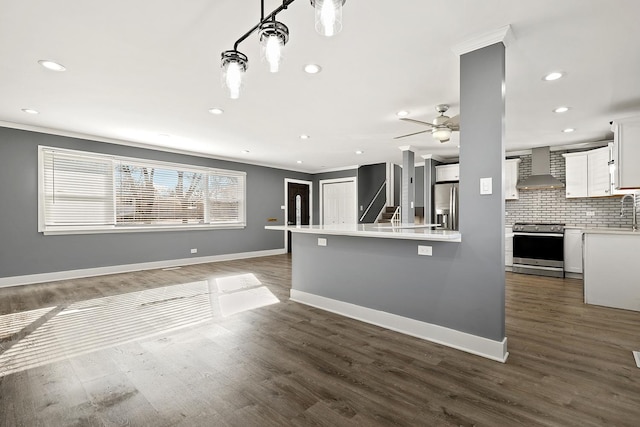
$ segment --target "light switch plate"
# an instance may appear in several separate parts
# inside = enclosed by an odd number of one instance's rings
[[[488,195],[492,194],[492,180],[491,176],[486,178],[481,178],[480,181],[480,194],[483,195]]]
[[[432,246],[430,246],[418,245],[418,255],[432,256]]]
[[[325,238],[318,238],[318,246],[327,246],[327,239]]]

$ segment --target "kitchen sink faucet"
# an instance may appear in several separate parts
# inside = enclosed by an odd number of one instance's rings
[[[632,231],[637,232],[637,210],[638,206],[637,205],[638,193],[634,193],[632,194],[627,194],[622,197],[621,202],[621,207],[620,216],[622,217],[624,214],[624,203],[627,197],[630,197],[632,200]]]

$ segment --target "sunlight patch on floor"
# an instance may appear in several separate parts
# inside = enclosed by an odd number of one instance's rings
[[[241,274],[211,280],[187,283],[76,302],[67,306],[52,307],[0,316],[0,377],[35,367],[138,340],[144,339],[198,324],[212,319],[229,316],[280,302],[253,274]],[[58,312],[50,313],[55,308]]]

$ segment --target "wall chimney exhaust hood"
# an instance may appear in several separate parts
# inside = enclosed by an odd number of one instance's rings
[[[523,190],[547,189],[564,188],[565,184],[550,174],[550,147],[532,148],[532,175],[522,180],[517,183],[517,188]]]

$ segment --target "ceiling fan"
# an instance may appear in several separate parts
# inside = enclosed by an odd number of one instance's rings
[[[423,133],[430,132],[434,138],[442,143],[449,142],[452,131],[459,131],[459,115],[452,117],[447,116],[443,114],[449,109],[449,106],[445,104],[436,105],[436,110],[440,115],[433,120],[432,123],[406,118],[401,118],[401,120],[418,123],[424,125],[431,127],[429,129],[396,137],[393,139],[398,139]]]

